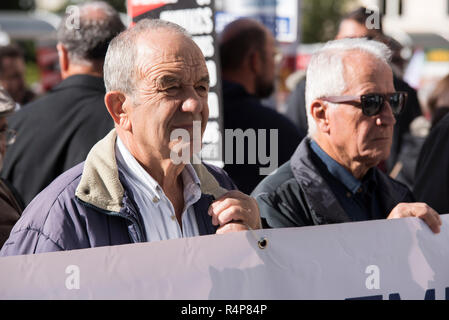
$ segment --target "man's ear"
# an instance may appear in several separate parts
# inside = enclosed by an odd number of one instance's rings
[[[329,120],[329,109],[327,104],[322,101],[318,99],[313,101],[310,107],[311,109],[311,114],[315,121],[317,128],[320,132],[329,133],[330,129]]]
[[[128,98],[122,93],[118,91],[111,91],[106,93],[104,100],[108,111],[112,118],[116,126],[120,127],[124,130],[129,131],[131,130],[130,112],[132,107],[130,102]]]
[[[67,49],[60,43],[58,43],[56,47],[57,47],[58,57],[60,68],[61,75],[64,80],[65,78],[69,68],[69,58]]]
[[[263,67],[263,63],[261,54],[259,51],[255,50],[254,50],[249,53],[249,65],[250,69],[253,73],[257,75],[261,73]]]

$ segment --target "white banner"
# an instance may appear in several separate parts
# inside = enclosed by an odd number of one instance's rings
[[[240,299],[337,299],[360,298],[383,299],[449,299],[449,215],[442,215],[443,224],[441,233],[436,235],[420,220],[416,218],[350,223],[311,227],[277,229],[242,232],[225,235],[216,235],[156,242],[78,250],[63,252],[0,258],[0,299]],[[257,243],[262,236],[267,239],[266,247],[262,250]]]

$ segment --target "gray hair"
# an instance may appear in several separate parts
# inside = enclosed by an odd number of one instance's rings
[[[64,15],[57,32],[57,40],[67,49],[69,57],[75,62],[80,63],[104,59],[109,43],[114,37],[125,29],[125,27],[117,11],[107,3],[99,1],[88,2],[78,6],[74,6],[74,10],[70,10]]]
[[[136,75],[137,71],[136,65],[137,45],[139,36],[148,32],[160,29],[166,30],[175,33],[180,34],[188,38],[191,38],[190,34],[182,27],[174,23],[158,19],[142,19],[133,27],[123,32],[111,41],[106,55],[104,67],[104,78],[106,91],[119,91],[129,95],[133,95],[136,84]]]
[[[343,58],[345,54],[351,51],[355,51],[367,53],[371,55],[376,59],[384,63],[389,64],[391,57],[391,52],[386,45],[380,42],[363,38],[354,38],[352,39],[344,39],[327,42],[323,48],[314,53],[307,68],[305,100],[306,100],[306,110],[308,121],[308,133],[310,137],[316,132],[316,124],[311,114],[310,105],[315,100],[327,96],[337,96],[346,90],[346,85],[344,77],[344,71]],[[331,107],[336,105],[328,103]]]

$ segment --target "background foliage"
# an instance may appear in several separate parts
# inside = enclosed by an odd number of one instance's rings
[[[333,39],[336,35],[339,22],[341,18],[355,2],[354,0],[302,0],[302,36],[301,43],[309,43],[324,42]]]

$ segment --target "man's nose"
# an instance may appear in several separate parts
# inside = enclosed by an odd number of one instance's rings
[[[378,120],[379,118],[382,125],[389,125],[394,126],[396,122],[396,119],[393,113],[391,106],[388,101],[385,101],[380,113],[379,112]]]
[[[183,102],[182,107],[182,111],[185,112],[190,112],[194,114],[197,114],[202,112],[203,111],[203,107],[201,99],[197,92],[195,91],[193,87],[190,87],[186,93],[186,96],[184,101]]]

